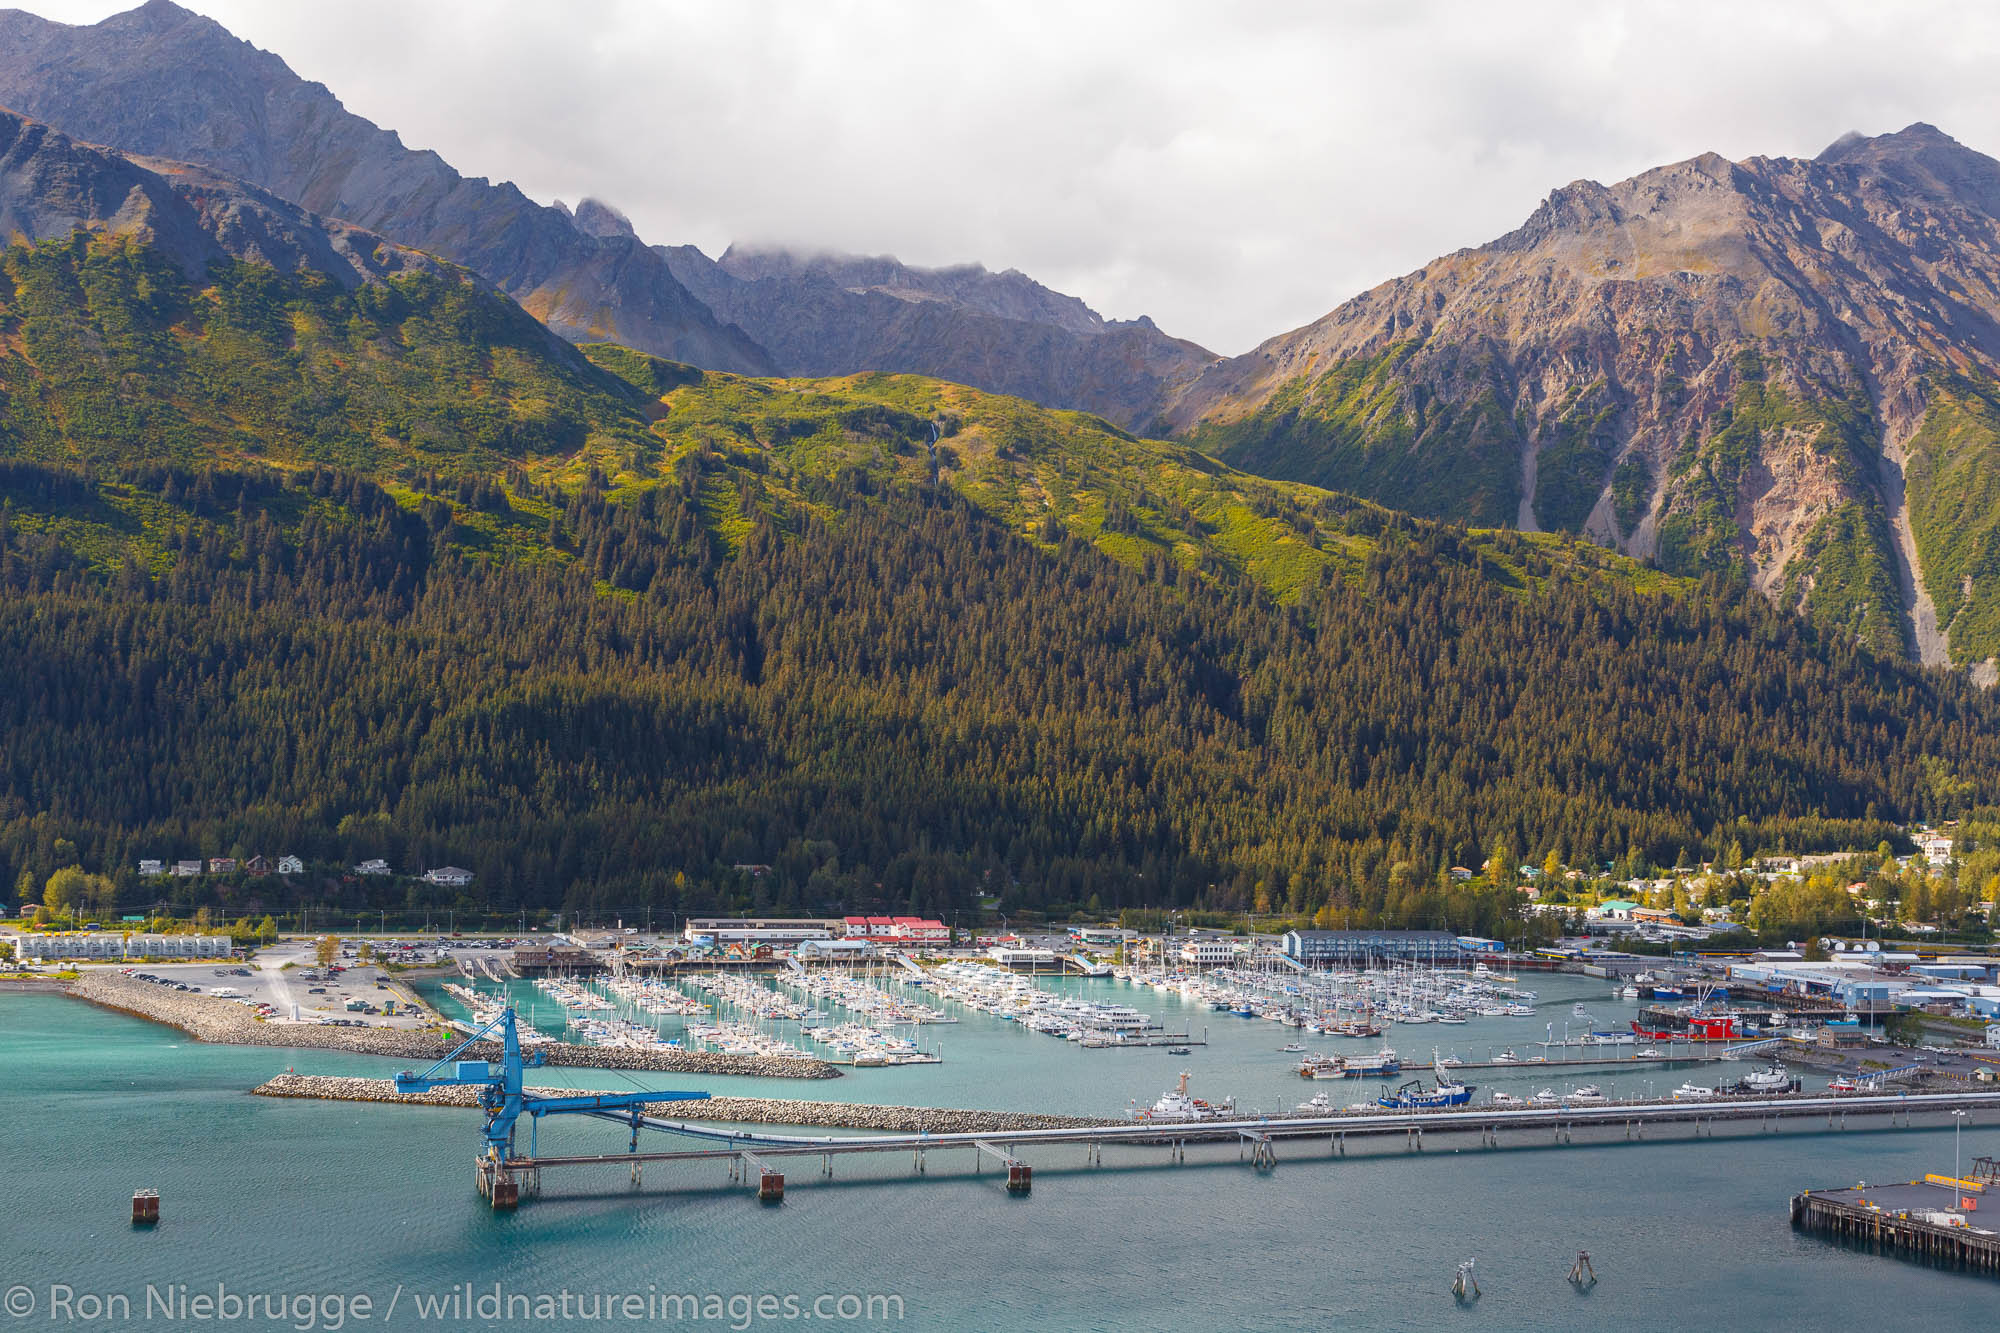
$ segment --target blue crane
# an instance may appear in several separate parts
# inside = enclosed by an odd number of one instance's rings
[[[479,1088],[478,1101],[488,1114],[483,1134],[487,1170],[502,1173],[512,1157],[516,1123],[523,1113],[531,1117],[531,1158],[541,1116],[578,1113],[630,1125],[632,1151],[636,1151],[646,1103],[706,1100],[709,1093],[649,1091],[551,1096],[527,1093],[523,1085],[523,1070],[545,1063],[540,1051],[523,1057],[512,1006],[422,1072],[402,1071],[393,1078],[395,1092],[414,1095],[441,1087],[468,1086]],[[470,1047],[497,1032],[503,1052],[497,1068],[486,1060],[460,1058]]]

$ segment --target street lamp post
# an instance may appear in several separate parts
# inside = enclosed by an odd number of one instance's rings
[[[1960,1176],[1960,1158],[1959,1154],[1960,1132],[1964,1120],[1968,1113],[1962,1109],[1958,1109],[1951,1112],[1954,1120],[1954,1180],[1958,1180]]]

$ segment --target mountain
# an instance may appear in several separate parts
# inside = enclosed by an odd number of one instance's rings
[[[1670,581],[1586,541],[1419,521],[1351,497],[1245,475],[1179,442],[1138,439],[1095,418],[914,376],[749,380],[599,344],[577,351],[457,269],[354,280],[225,255],[199,277],[137,230],[16,242],[0,258],[0,723],[0,879],[35,885],[69,858],[119,874],[134,904],[154,893],[125,870],[137,856],[290,850],[325,863],[465,864],[479,874],[473,893],[322,881],[194,885],[219,910],[657,908],[671,911],[965,909],[995,893],[1006,911],[1174,904],[1520,931],[1516,894],[1456,887],[1438,872],[1505,842],[1582,861],[1668,862],[1690,847],[1873,845],[1905,820],[2000,798],[2000,701],[1766,606],[1725,579]],[[63,184],[80,199],[131,199],[132,164],[91,149]]]
[[[677,276],[721,316],[749,331],[792,376],[823,376],[870,370],[924,374],[1059,407],[1091,411],[1127,429],[1147,430],[1163,406],[1219,358],[1197,345],[1165,334],[1149,320],[1106,321],[1081,301],[1051,290],[1014,270],[997,274],[975,265],[936,269],[917,268],[889,258],[732,247],[713,262],[692,246],[662,250]]]
[[[1843,138],[1815,159],[1697,157],[1608,186],[1584,180],[1554,192],[1520,229],[1483,247],[1459,251],[1353,299],[1320,320],[1211,369],[1172,407],[1169,424],[1217,455],[1248,469],[1346,489],[1422,514],[1584,533],[1681,574],[1736,567],[1775,601],[1879,646],[1969,666],[1991,681],[2000,641],[2000,169],[1926,124],[1891,135]]]
[[[396,275],[451,273],[448,265],[341,221],[316,217],[276,196],[186,164],[131,157],[75,141],[48,126],[0,108],[0,237],[30,240],[67,240],[78,231],[131,240],[165,258],[191,277],[203,276],[212,264],[230,260],[250,261],[285,272],[318,274],[346,288]]]
[[[406,246],[435,253],[482,275],[559,333],[573,340],[616,340],[657,354],[723,369],[762,373],[776,368],[754,339],[721,322],[676,280],[662,259],[632,237],[591,235],[563,210],[534,203],[512,185],[462,176],[433,152],[410,150],[393,134],[347,111],[325,86],[300,80],[280,58],[239,40],[218,24],[161,0],[87,27],[61,25],[22,11],[0,11],[0,103],[73,134],[132,153],[193,162],[265,189],[319,214],[346,219]]]
[[[130,151],[198,163],[474,269],[574,342],[607,340],[705,368],[759,374],[829,375],[878,370],[927,374],[1062,407],[1093,411],[1129,429],[1150,426],[1163,404],[1217,358],[1145,321],[1114,322],[1016,272],[993,274],[975,266],[924,271],[889,260],[732,249],[716,262],[693,247],[647,246],[618,211],[591,199],[575,208],[536,205],[512,185],[462,176],[435,153],[409,150],[395,134],[348,112],[324,86],[301,80],[280,60],[166,0],[84,27],[61,25],[21,11],[0,11],[0,102],[84,137]]]

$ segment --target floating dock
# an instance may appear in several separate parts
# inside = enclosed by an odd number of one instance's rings
[[[2000,1231],[1990,1226],[1979,1208],[1990,1201],[2000,1212],[2000,1184],[1992,1158],[1977,1158],[1973,1179],[1929,1174],[1923,1180],[1802,1192],[1790,1201],[1792,1225],[1870,1250],[1990,1274],[2000,1274]]]

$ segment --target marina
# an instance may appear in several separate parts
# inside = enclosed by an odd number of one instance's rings
[[[1307,1122],[1271,1139],[1275,1168],[1247,1171],[1257,1140],[1152,1130],[1152,1140],[1041,1144],[983,1128],[979,1134],[1029,1169],[1030,1190],[1008,1192],[1002,1159],[963,1144],[927,1151],[838,1152],[829,1178],[813,1145],[786,1152],[713,1140],[665,1145],[707,1153],[690,1163],[648,1162],[633,1185],[626,1126],[588,1119],[541,1140],[549,1158],[603,1158],[602,1166],[551,1167],[516,1216],[496,1219],[468,1189],[462,1164],[478,1114],[242,1096],[285,1066],[382,1078],[409,1061],[186,1044],[177,1033],[47,995],[10,999],[0,1043],[17,1081],[0,1118],[40,1117],[54,1128],[45,1156],[20,1164],[25,1190],[74,1189],[61,1154],[87,1151],[86,1183],[103,1180],[120,1225],[108,1241],[65,1223],[25,1237],[19,1261],[104,1280],[123,1266],[173,1260],[193,1275],[274,1282],[296,1262],[297,1240],[337,1234],[280,1200],[279,1182],[305,1175],[395,1197],[418,1244],[352,1252],[344,1269],[357,1284],[521,1280],[525,1249],[563,1234],[561,1280],[613,1286],[657,1263],[657,1227],[696,1227],[708,1241],[704,1284],[754,1290],[770,1287],[773,1225],[805,1265],[837,1264],[876,1285],[923,1245],[954,1275],[896,1278],[916,1326],[939,1326],[970,1304],[1002,1311],[988,1322],[1005,1327],[1123,1326],[1138,1318],[1277,1329],[1279,1321],[1243,1316],[1233,1289],[1246,1282],[1307,1292],[1348,1322],[1408,1327],[1412,1290],[1444,1294],[1453,1265],[1476,1253],[1486,1316],[1498,1326],[1566,1329],[1642,1323],[1663,1303],[1706,1323],[1771,1327],[1839,1317],[1857,1301],[1910,1306],[1935,1299],[1935,1272],[1887,1262],[1850,1269],[1828,1284],[1823,1263],[1787,1247],[1784,1201],[1807,1183],[1920,1177],[1953,1151],[1947,1115],[1913,1114],[1796,1115],[1768,1125],[1734,1114],[1625,1128],[1616,1115],[1542,1123],[1502,1127],[1495,1152],[1463,1121],[1340,1135],[1334,1117],[1290,1112],[1318,1084],[1302,1087],[1276,1024],[1225,1024],[1189,1059],[1139,1052],[1115,1060],[978,1015],[950,1029],[955,1060],[925,1069],[857,1069],[806,1094],[857,1102],[1026,1110],[1119,1120],[1130,1100],[1149,1105],[1189,1067],[1191,1094],[1260,1109],[1241,1119]],[[1091,1239],[1129,1213],[1136,1193],[1152,1211],[1202,1217],[1203,1244],[1175,1252],[1185,1288],[1164,1295],[1145,1282],[1098,1277],[1055,1319],[1005,1306],[1014,1284],[980,1257],[999,1245],[1019,1264],[1050,1274],[1101,1256]],[[1301,1286],[1286,1236],[1332,1192],[1369,1223],[1346,1242],[1356,1272]],[[97,1091],[166,1075],[211,1108],[199,1140],[149,1132],[139,1107]],[[172,1206],[146,1251],[128,1251],[122,1221],[133,1182],[159,1188]],[[1176,1026],[1202,1011],[1122,982],[1039,979],[1134,1004]],[[767,1078],[652,1076],[655,1087],[700,1087],[726,1097],[788,1096]],[[1663,1270],[1655,1263],[1660,1226],[1711,1256],[1698,1273]],[[1482,1071],[1477,1101],[1498,1085],[1526,1098],[1557,1077],[1552,1071]],[[1610,1098],[1647,1100],[1642,1068],[1591,1074]],[[762,1182],[741,1151],[789,1179],[776,1213],[750,1205]],[[1584,1303],[1561,1278],[1584,1247],[1603,1281]],[[538,1084],[602,1089],[601,1071],[545,1067]],[[420,1242],[432,1227],[464,1228],[469,1205],[482,1222],[455,1233],[448,1265]],[[240,1179],[219,1195],[205,1174],[216,1151],[241,1158]],[[1536,978],[1559,1012],[1592,987],[1575,978]],[[1993,1148],[1992,1112],[1976,1110],[1965,1125],[1967,1151]],[[1520,1030],[1497,1020],[1461,1030],[1476,1046]],[[226,1264],[198,1245],[218,1225],[232,1238]],[[1468,1205],[1450,1214],[1417,1203],[1441,1190]],[[1603,1190],[1606,1147],[1618,1148],[1619,1188]],[[773,1127],[760,1133],[821,1138],[835,1131]],[[514,982],[509,994],[525,1005],[541,994]],[[1364,1082],[1338,1101],[1380,1095]]]

